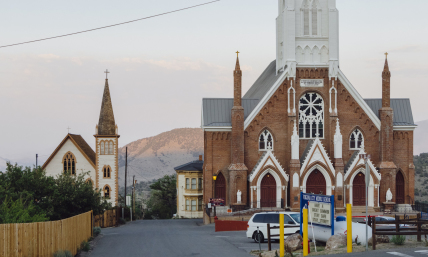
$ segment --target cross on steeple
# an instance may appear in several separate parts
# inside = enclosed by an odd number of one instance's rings
[[[388,52],[385,53],[386,59],[388,55]]]
[[[108,79],[108,73],[110,73],[107,68],[106,71],[103,73],[106,73],[106,79]]]
[[[241,52],[237,51],[236,54],[237,52],[237,57],[239,57],[239,53]]]
[[[67,130],[68,128],[68,134],[70,129],[72,129],[68,127]]]

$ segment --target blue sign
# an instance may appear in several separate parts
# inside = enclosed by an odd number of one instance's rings
[[[300,221],[301,219],[300,227],[300,232],[302,236],[303,209],[306,208],[308,209],[308,221],[313,225],[331,227],[331,232],[334,236],[334,195],[330,196],[322,195],[308,194],[301,192],[300,199]]]

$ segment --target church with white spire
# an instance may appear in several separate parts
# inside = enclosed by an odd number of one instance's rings
[[[42,168],[46,171],[46,175],[55,176],[67,171],[74,175],[89,172],[86,176],[86,181],[101,191],[101,195],[107,199],[113,206],[118,205],[118,193],[119,189],[118,182],[118,173],[119,169],[118,158],[118,128],[115,122],[112,103],[107,75],[106,76],[98,124],[96,125],[94,134],[96,147],[95,152],[86,142],[81,135],[72,134],[68,133],[58,146],[43,165]],[[106,75],[110,72],[106,71]]]
[[[382,89],[382,95],[375,99],[365,99],[358,92],[358,86],[351,83],[340,68],[339,47],[339,12],[336,6],[336,0],[278,0],[278,15],[276,19],[276,59],[269,64],[247,92],[241,93],[243,75],[237,58],[234,72],[233,98],[202,98],[201,126],[204,131],[204,158],[203,175],[204,205],[212,198],[224,199],[225,205],[236,209],[249,208],[256,209],[271,208],[299,210],[300,192],[327,195],[334,195],[336,212],[345,211],[345,205],[350,202],[355,208],[365,205],[365,169],[364,160],[358,157],[362,154],[369,154],[370,181],[368,191],[368,206],[371,211],[382,209],[386,200],[386,192],[392,191],[392,202],[400,206],[409,206],[414,200],[413,132],[416,128],[409,99],[390,98],[391,74],[387,57],[384,64],[379,63],[379,73],[383,82],[377,86]],[[242,201],[237,201],[237,192],[242,192]],[[209,218],[205,213],[204,221],[209,223]]]

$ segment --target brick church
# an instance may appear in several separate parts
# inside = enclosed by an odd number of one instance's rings
[[[393,196],[392,203],[407,204],[414,200],[413,133],[415,128],[409,99],[390,99],[390,80],[391,76],[387,58],[383,67],[379,64],[379,74],[382,78],[382,99],[364,99],[339,68],[339,16],[335,0],[279,0],[279,12],[276,21],[276,60],[272,61],[243,97],[241,91],[242,71],[237,57],[234,73],[233,98],[204,98],[202,104],[202,127],[204,131],[204,193],[204,203],[208,203],[211,198],[224,198],[226,206],[244,206],[250,208],[288,208],[298,211],[301,192],[330,195],[334,195],[336,212],[343,211],[347,203],[357,206],[365,206],[365,161],[359,158],[359,154],[369,154],[370,183],[368,190],[368,204],[371,209],[380,209],[386,200],[386,192],[390,189]],[[238,190],[243,193],[239,202]]]

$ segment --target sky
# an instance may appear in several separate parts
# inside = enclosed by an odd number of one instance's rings
[[[215,3],[192,9],[111,28],[50,40],[0,49],[0,171],[3,158],[26,165],[35,163],[35,154],[39,153],[39,165],[48,158],[68,132],[81,135],[94,148],[95,127],[98,122],[106,68],[109,72],[109,83],[115,118],[119,128],[120,146],[176,128],[201,126],[201,100],[205,97],[233,97],[233,72],[237,49],[241,52],[240,59],[244,94],[269,63],[275,59],[275,21],[278,10],[277,0],[222,0]],[[388,60],[391,71],[391,98],[410,98],[415,121],[427,120],[426,101],[428,74],[428,34],[426,29],[428,0],[337,0],[340,31],[340,68],[364,98],[381,98],[381,76],[385,52],[389,52]],[[108,0],[40,1],[5,1],[0,9],[0,46],[75,32],[136,19],[203,3],[210,0],[132,0],[114,1]]]

